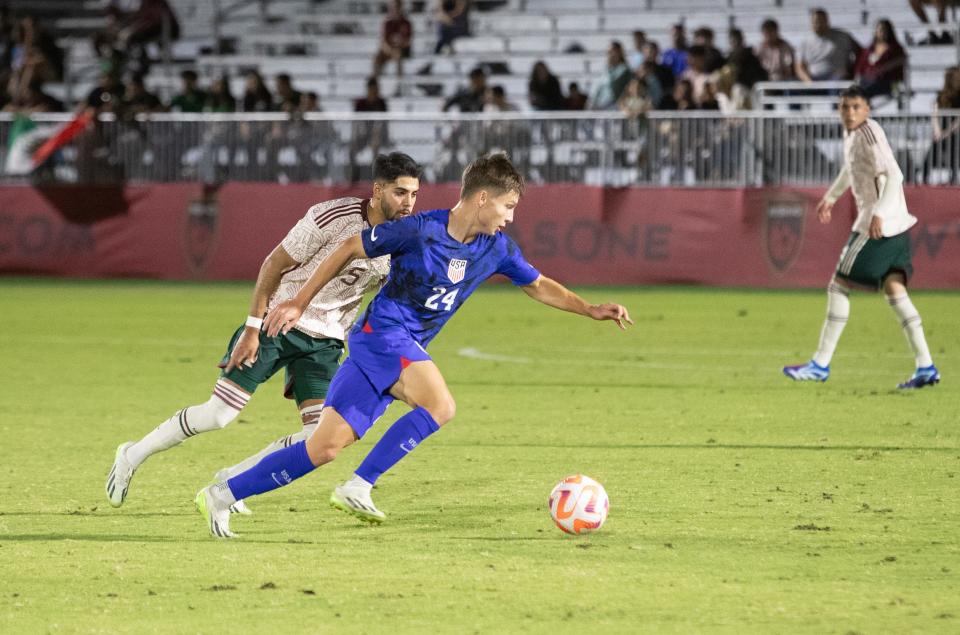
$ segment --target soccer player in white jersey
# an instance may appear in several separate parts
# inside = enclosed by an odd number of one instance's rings
[[[326,394],[343,352],[346,333],[356,317],[365,291],[381,287],[389,271],[389,256],[356,259],[316,294],[292,330],[274,338],[261,331],[263,318],[272,307],[295,297],[320,263],[348,239],[373,226],[413,214],[422,169],[412,158],[400,152],[376,157],[371,199],[348,197],[315,204],[264,261],[254,289],[248,319],[235,333],[219,366],[223,369],[208,401],[181,409],[140,440],[120,444],[106,482],[106,494],[112,506],[123,505],[133,473],[149,456],[172,447],[197,434],[223,428],[236,418],[258,386],[282,369],[286,370],[285,396],[296,400],[303,426],[300,431],[277,440],[257,454],[236,465],[217,472],[216,481],[225,480],[257,463],[264,455],[306,439],[318,423]],[[232,511],[248,512],[242,502]]]
[[[915,357],[916,368],[912,377],[897,386],[901,389],[914,389],[939,383],[940,375],[932,360],[918,313],[907,293],[907,282],[913,271],[908,231],[918,220],[907,211],[903,187],[903,176],[881,126],[869,117],[870,107],[863,91],[857,86],[851,86],[840,94],[839,113],[845,130],[843,144],[844,162],[840,173],[816,208],[820,223],[830,223],[833,205],[849,186],[852,190],[858,213],[849,239],[841,254],[835,273],[828,286],[827,315],[821,331],[818,347],[811,360],[805,364],[783,367],[783,374],[797,381],[826,381],[830,373],[830,362],[849,315],[850,307],[849,296],[851,288],[882,289],[901,326]]]

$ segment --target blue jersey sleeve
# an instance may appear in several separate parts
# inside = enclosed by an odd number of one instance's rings
[[[413,243],[414,239],[418,236],[420,228],[420,220],[416,214],[402,219],[373,226],[361,232],[361,238],[364,251],[369,258],[373,258],[403,251]]]
[[[524,286],[532,283],[541,275],[539,271],[529,263],[525,259],[519,247],[514,240],[505,234],[501,234],[502,241],[504,239],[505,254],[499,265],[497,272],[507,277],[517,286]]]

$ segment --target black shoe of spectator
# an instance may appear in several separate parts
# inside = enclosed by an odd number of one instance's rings
[[[939,38],[939,44],[949,45],[954,44],[954,39],[953,34],[949,31],[943,31]]]

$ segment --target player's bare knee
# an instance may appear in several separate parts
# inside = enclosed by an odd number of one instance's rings
[[[451,395],[448,395],[443,398],[438,399],[433,403],[424,407],[430,414],[436,423],[440,426],[442,426],[452,420],[456,413],[456,405],[455,401]]]
[[[318,466],[333,462],[342,448],[333,444],[325,443],[323,444],[315,444],[311,448],[308,444],[308,455],[314,465]]]

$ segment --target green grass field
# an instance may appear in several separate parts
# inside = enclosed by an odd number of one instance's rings
[[[381,481],[373,496],[389,520],[370,528],[328,507],[328,497],[402,408],[394,407],[368,437],[343,453],[338,460],[288,487],[249,502],[256,515],[233,519],[241,540],[214,541],[193,507],[193,495],[217,471],[298,427],[294,406],[281,398],[278,377],[262,388],[236,423],[149,459],[137,473],[123,509],[110,508],[102,490],[117,443],[140,437],[184,405],[205,401],[216,378],[215,364],[248,305],[251,284],[102,283],[0,279],[4,318],[0,380],[0,633],[87,632],[614,633],[960,633],[960,423],[960,294],[915,293],[943,384],[908,395],[891,389],[913,370],[906,343],[882,296],[858,295],[827,384],[792,384],[778,373],[782,363],[805,361],[815,345],[824,310],[824,293],[675,289],[580,289],[588,299],[626,303],[637,323],[630,332],[545,308],[506,286],[478,292],[430,348],[458,400],[458,417]],[[552,526],[546,504],[550,489],[563,477],[580,471],[603,482],[611,498],[611,515],[600,533],[569,537]]]

